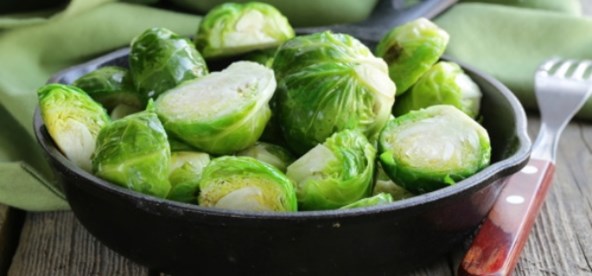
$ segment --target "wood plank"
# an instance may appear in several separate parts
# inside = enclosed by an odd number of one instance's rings
[[[23,212],[9,207],[5,205],[0,205],[0,275],[5,275],[9,267],[15,250],[17,246],[17,242],[21,227],[23,222],[24,214]]]
[[[148,269],[138,265],[110,250],[89,234],[76,219],[72,212],[47,212],[43,213],[28,213],[21,234],[19,246],[7,275],[17,276],[24,275],[32,276],[37,275],[80,275],[145,276],[150,275]]]
[[[592,237],[590,233],[592,226],[592,184],[590,180],[592,176],[592,152],[590,148],[592,140],[592,124],[572,123],[565,129],[558,149],[557,168],[554,181],[541,211],[528,240],[515,271],[515,275],[592,275]],[[531,117],[529,121],[529,131],[532,135],[538,131],[539,119]]]

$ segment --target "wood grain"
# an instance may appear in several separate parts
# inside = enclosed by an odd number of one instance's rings
[[[116,276],[120,275],[133,276],[142,276],[149,275],[148,269],[140,266],[117,254],[104,246],[87,232],[77,221],[72,212],[47,212],[43,213],[28,213],[21,234],[19,246],[8,273],[9,276],[62,275],[103,275]]]

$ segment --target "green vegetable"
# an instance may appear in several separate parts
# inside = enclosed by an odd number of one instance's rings
[[[425,18],[420,18],[394,28],[390,31],[382,38],[377,46],[376,51],[377,56],[382,57],[387,63],[389,67],[389,74],[391,78],[395,83],[397,88],[397,95],[403,94],[434,64],[436,63],[445,50],[449,40],[449,36],[447,32]]]
[[[381,193],[370,197],[364,198],[350,204],[344,206],[338,209],[351,209],[355,208],[368,207],[372,206],[381,205],[393,202],[393,198],[390,194],[386,193]]]
[[[135,191],[162,198],[166,197],[171,187],[168,178],[170,170],[170,149],[167,139],[167,135],[157,116],[153,111],[150,102],[148,110],[127,116],[103,127],[98,136],[96,150],[92,156],[93,173],[99,177]]]
[[[366,197],[370,195],[375,164],[376,150],[363,134],[358,131],[350,130],[346,130],[336,133],[327,139],[323,144],[319,144],[287,167],[287,176],[295,183],[299,205],[302,210],[336,209]]]
[[[131,44],[131,49],[129,57],[129,64],[131,73],[135,87],[146,100],[150,98],[157,98],[160,94],[169,89],[173,88],[182,82],[205,76],[208,72],[207,65],[200,54],[188,39],[180,36],[165,28],[152,28],[147,30],[133,40]]]
[[[242,4],[236,3],[226,3],[218,6],[211,10],[205,15],[200,24],[194,40],[196,47],[206,58],[210,58],[236,55],[249,52],[254,50],[272,48],[277,46],[294,36],[294,30],[284,16],[275,8],[269,4],[254,2]]]
[[[197,196],[199,189],[199,183],[203,170],[210,160],[210,156],[206,153],[187,151],[180,151],[176,152],[171,152],[171,158],[170,173],[168,178],[171,185],[171,189],[167,197],[169,199],[181,202],[192,203],[197,203]]]
[[[49,134],[55,143],[65,156],[81,168],[87,171],[91,171],[91,156],[95,148],[96,139],[101,129],[110,123],[110,119],[103,107],[83,91],[76,87],[60,84],[48,84],[38,89],[37,94],[39,102],[40,113]]]
[[[251,146],[257,141],[270,117],[271,113],[268,103],[276,88],[276,83],[273,71],[259,64],[253,62],[241,61],[232,64],[226,69],[192,81],[187,82],[161,95],[156,101],[156,110],[163,122],[165,127],[172,135],[188,144],[208,153],[220,155],[233,153]]]
[[[377,170],[372,195],[378,195],[384,193],[390,194],[394,201],[412,197],[414,196],[414,194],[392,181],[379,164]]]
[[[470,117],[453,106],[447,105],[436,105],[421,110],[413,111],[390,121],[382,132],[379,139],[379,158],[382,166],[390,178],[399,185],[414,193],[422,193],[431,191],[453,184],[474,174],[489,164],[491,155],[490,139],[486,130]]]
[[[257,62],[258,63],[270,68],[272,67],[274,56],[275,56],[276,48],[270,48],[268,49],[255,51],[248,54],[244,56],[244,60]]]
[[[419,109],[434,105],[443,104],[453,105],[474,119],[479,114],[480,104],[482,94],[477,84],[472,81],[469,76],[465,74],[459,65],[455,63],[442,61],[436,64],[425,73],[417,82],[410,91],[397,100],[393,108],[393,115],[398,116],[404,114],[410,111]]]
[[[138,111],[143,108],[143,104],[139,94],[135,90],[129,71],[125,68],[114,66],[107,66],[96,69],[82,76],[71,84],[77,87],[84,91],[96,101],[103,105],[106,109],[110,111],[114,110],[117,106],[124,105],[134,108]]]
[[[278,81],[276,116],[287,143],[296,153],[304,153],[316,145],[323,142],[335,132],[347,129],[361,130],[370,140],[375,140],[390,116],[396,88],[389,76],[387,66],[382,59],[374,57],[370,50],[356,39],[348,35],[323,32],[291,39],[278,48],[272,65]]]
[[[250,157],[223,156],[214,159],[208,164],[203,172],[200,182],[200,193],[198,198],[199,206],[252,211],[283,211],[292,212],[297,211],[297,202],[293,184],[281,171],[270,165]]]
[[[294,161],[294,158],[290,152],[286,149],[280,146],[273,144],[262,142],[257,142],[256,144],[244,150],[237,153],[237,155],[242,156],[249,156],[254,158],[258,160],[269,164],[279,169],[280,171],[285,172],[288,165]]]

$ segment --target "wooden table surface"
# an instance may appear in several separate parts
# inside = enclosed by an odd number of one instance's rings
[[[570,275],[592,275],[592,123],[577,121],[569,124],[564,132],[558,149],[557,164],[554,181],[515,270],[514,275]],[[106,275],[151,276],[161,274],[136,264],[112,251],[91,236],[69,211],[57,212],[27,213],[0,205],[0,275],[18,276],[51,275]],[[407,275],[456,275],[458,264],[464,252],[464,244],[447,257],[433,264],[410,273]],[[528,120],[530,136],[534,137],[538,131],[540,121],[537,114],[531,113]],[[582,0],[585,14],[592,14],[592,1]]]

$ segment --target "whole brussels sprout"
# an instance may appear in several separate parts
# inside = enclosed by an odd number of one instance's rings
[[[232,64],[226,69],[220,72],[215,72],[199,79],[188,81],[179,86],[164,93],[155,101],[156,111],[162,120],[165,127],[172,135],[186,143],[210,154],[230,154],[253,145],[261,135],[271,115],[268,103],[276,89],[276,81],[272,70],[254,62],[241,61]]]
[[[200,24],[194,40],[196,48],[207,58],[230,56],[249,52],[255,50],[275,47],[295,36],[294,31],[286,17],[281,14],[276,8],[268,4],[255,2],[248,3],[225,3],[214,8],[205,15]]]
[[[237,153],[237,155],[242,156],[249,156],[269,164],[279,169],[280,171],[285,172],[288,165],[292,163],[294,159],[293,155],[286,149],[278,145],[273,144],[264,142],[257,142],[256,144],[248,148]]]
[[[139,112],[142,109],[143,105],[140,95],[136,92],[130,75],[128,69],[116,66],[107,66],[96,69],[82,76],[73,82],[72,85],[78,87],[84,91],[96,101],[103,105],[108,111],[112,111],[118,106],[123,105],[136,108]]]
[[[443,104],[453,105],[474,119],[479,113],[482,94],[476,83],[467,75],[463,71],[457,63],[440,61],[436,64],[423,75],[411,89],[408,93],[399,98],[393,108],[393,115],[398,116],[404,114],[410,111],[419,109],[434,105]]]
[[[176,86],[182,82],[204,76],[208,73],[208,68],[200,53],[195,48],[193,44],[186,38],[182,37],[167,29],[155,27],[147,30],[133,40],[131,44],[131,48],[129,56],[129,64],[131,73],[135,87],[146,100],[150,98],[156,98],[163,92]]]
[[[200,192],[198,199],[200,206],[250,211],[279,211],[292,212],[297,211],[297,202],[293,183],[278,169],[268,164],[246,156],[224,156],[213,159],[204,170],[199,184]]]
[[[381,205],[393,202],[393,198],[390,194],[386,193],[380,193],[370,197],[364,198],[350,204],[344,206],[338,209],[351,209],[355,208],[368,207],[372,206]]]
[[[409,112],[390,121],[382,132],[379,139],[379,158],[382,166],[389,177],[397,184],[414,193],[422,193],[431,191],[453,184],[474,174],[489,164],[491,156],[490,140],[486,129],[460,110],[450,105],[435,105],[427,108]]]
[[[49,134],[55,143],[65,156],[81,168],[87,171],[91,172],[91,156],[95,148],[96,140],[100,130],[105,126],[109,124],[111,120],[103,107],[83,91],[76,87],[60,84],[48,84],[38,89],[37,94],[39,103],[40,113]]]
[[[166,197],[171,187],[168,177],[170,169],[170,158],[171,154],[166,133],[156,114],[152,110],[151,101],[147,110],[122,118],[102,128],[98,135],[96,149],[92,157],[93,173],[99,177],[119,185],[138,192],[162,198]]]
[[[168,179],[171,184],[171,189],[166,198],[176,201],[197,204],[197,195],[199,191],[199,183],[203,170],[210,160],[209,154],[205,153],[189,151],[179,151],[171,153],[171,158],[170,171]]]
[[[387,63],[389,67],[389,75],[395,83],[397,88],[397,95],[404,94],[432,65],[436,63],[445,50],[449,40],[448,33],[427,19],[420,18],[396,27],[387,33],[379,42],[376,48],[376,52],[377,56],[382,57]]]
[[[278,89],[274,97],[277,101],[276,113],[277,119],[287,143],[292,150],[302,154],[318,144],[323,142],[334,133],[346,129],[354,129],[362,131],[370,140],[375,140],[390,116],[396,89],[395,85],[389,77],[387,65],[382,59],[374,57],[371,51],[356,39],[348,35],[323,32],[291,39],[279,47],[274,58],[273,66],[278,82]]]
[[[318,145],[288,166],[286,175],[295,183],[300,210],[309,210],[336,209],[366,197],[370,195],[375,164],[376,150],[361,132],[353,130],[345,130],[334,134],[323,143]]]

